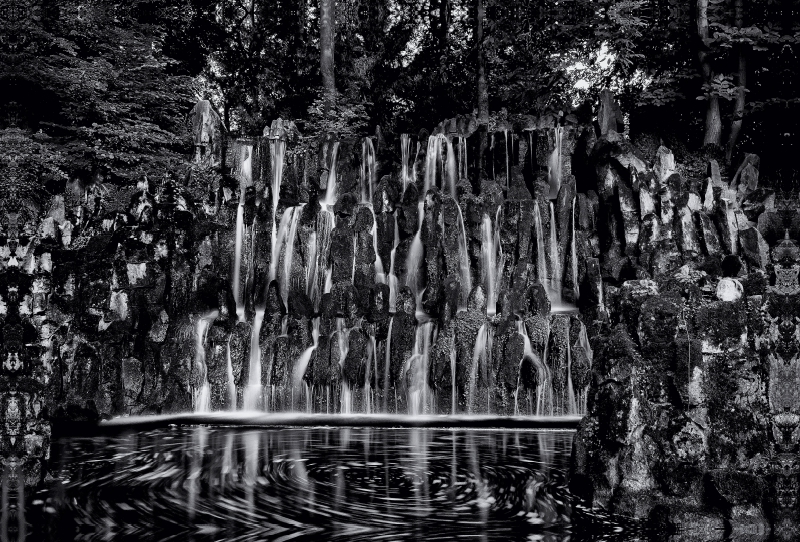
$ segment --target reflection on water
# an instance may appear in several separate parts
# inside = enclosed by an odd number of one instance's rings
[[[173,427],[165,429],[119,435],[72,438],[55,443],[52,459],[56,481],[29,501],[29,520],[38,537],[49,540],[238,540],[387,540],[410,539],[441,540],[466,537],[484,540],[600,540],[620,536],[612,524],[581,530],[577,512],[564,491],[564,479],[573,433],[569,431],[406,429],[371,428],[282,428],[247,430],[219,427]]]

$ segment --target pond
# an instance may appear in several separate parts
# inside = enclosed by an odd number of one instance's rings
[[[28,536],[49,540],[179,540],[183,541],[318,540],[447,540],[467,538],[485,540],[621,540],[630,537],[624,525],[576,506],[565,489],[573,430],[480,429],[460,428],[290,427],[252,428],[216,426],[172,426],[158,429],[120,432],[60,439],[52,446],[51,461],[54,478],[45,489],[29,497],[27,510]]]

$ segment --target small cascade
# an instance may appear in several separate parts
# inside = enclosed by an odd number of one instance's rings
[[[320,317],[317,317],[312,320],[312,345],[305,350],[294,367],[292,381],[294,387],[299,388],[305,374],[312,355],[318,346],[318,343],[320,331]]]
[[[412,148],[412,142],[409,134],[401,134],[400,138],[401,144],[401,177],[403,192],[404,194],[408,185],[416,181],[415,160],[412,164],[410,160]]]
[[[279,278],[279,283],[280,293],[284,303],[284,306],[288,306],[288,296],[291,279],[291,275],[295,240],[296,240],[298,223],[301,216],[304,204],[290,208],[291,212],[291,218],[289,223],[288,230],[285,235],[285,251],[284,251],[282,272]],[[279,232],[279,239],[281,238]]]
[[[239,200],[237,208],[233,269],[231,278],[232,290],[236,307],[237,318],[239,322],[245,321],[244,294],[241,290],[241,276],[242,256],[245,234],[244,216],[245,194],[247,187],[252,185],[252,166],[253,144],[240,144],[237,148],[237,152],[235,157],[234,174],[239,184]]]
[[[206,412],[210,411],[210,388],[208,380],[206,360],[205,345],[208,330],[214,321],[219,316],[219,311],[215,309],[204,314],[198,318],[196,329],[195,364],[195,368],[201,376],[202,383],[200,388],[196,393],[194,397],[195,401],[195,412]]]
[[[329,170],[326,191],[324,198],[320,203],[323,210],[329,212],[333,217],[333,207],[336,203],[338,199],[337,170],[339,142],[337,141],[333,143],[333,147],[331,153],[331,162],[329,166]]]
[[[572,212],[571,235],[570,243],[571,247],[571,256],[572,272],[573,286],[574,290],[573,294],[575,302],[579,301],[580,291],[578,280],[577,240],[576,233],[576,204],[577,196],[574,196],[572,204]]]
[[[347,356],[349,349],[349,337],[350,329],[345,327],[345,323],[344,318],[336,317],[336,332],[337,340],[336,344],[339,352],[339,366],[341,375],[344,362]],[[348,382],[342,378],[341,385],[341,401],[340,412],[343,414],[349,414],[353,412],[352,395]]]
[[[482,226],[482,241],[481,250],[483,266],[482,272],[487,294],[487,314],[491,316],[495,315],[499,281],[505,263],[505,259],[500,241],[500,219],[501,207],[498,206],[495,219],[494,224],[488,215],[484,215]]]
[[[429,353],[436,324],[432,321],[418,324],[416,332],[412,356],[405,362],[403,373],[407,383],[407,391],[408,413],[414,415],[424,414],[429,407],[429,396],[430,392],[428,382]]]
[[[262,399],[262,378],[261,351],[259,341],[260,333],[265,314],[265,307],[257,307],[255,313],[254,320],[251,332],[251,338],[249,350],[249,361],[248,382],[243,395],[243,410],[255,410],[259,409]]]
[[[447,155],[446,158],[446,173],[450,196],[457,201],[456,185],[458,181],[457,176],[457,170],[455,150],[451,139],[444,137],[443,138],[446,144]]]
[[[375,254],[375,260],[374,264],[375,274],[375,284],[385,284],[387,280],[382,260],[378,248],[377,230],[378,228],[377,220],[371,204],[369,207],[372,213],[373,225],[370,231],[373,242],[373,247]]]
[[[332,270],[328,266],[332,230],[334,221],[332,213],[324,212],[317,215],[313,246],[309,245],[309,263],[307,271],[307,293],[314,306],[315,310],[319,310],[322,292],[331,291],[327,284],[328,273]]]
[[[271,248],[271,254],[269,272],[267,284],[278,278],[278,266],[281,249],[285,241],[287,233],[290,229],[294,208],[290,207],[285,209],[282,215],[280,225],[278,231]]]
[[[244,213],[244,192],[242,189],[239,203],[237,207],[237,211],[235,237],[235,246],[233,268],[231,276],[231,286],[236,308],[237,319],[240,323],[245,321],[245,309],[243,295],[241,288],[241,272],[243,241],[245,236]]]
[[[360,181],[361,199],[361,203],[373,203],[373,198],[374,186],[376,182],[377,172],[376,155],[372,138],[366,137],[362,143],[362,157]]]
[[[549,294],[553,312],[557,312],[558,310],[563,308],[562,297],[562,275],[561,264],[558,251],[556,224],[554,206],[552,199],[549,203],[550,213],[550,237],[549,248],[551,263],[551,271],[549,289]]]
[[[469,387],[467,401],[468,414],[474,413],[476,399],[475,394],[477,388],[478,378],[478,370],[479,366],[483,368],[484,372],[488,363],[488,354],[490,338],[489,337],[489,331],[485,322],[478,331],[474,345],[471,370],[469,380]]]
[[[472,290],[472,283],[466,232],[461,207],[456,205],[458,212],[459,242],[459,278],[461,287],[458,305],[458,311],[466,310],[467,306],[467,302],[469,295]]]
[[[399,243],[399,231],[396,214],[394,214],[394,237],[392,247],[390,254],[390,266],[388,278],[389,292],[389,311],[393,313],[396,312],[396,305],[398,285],[398,281],[395,270],[395,264],[396,250]]]
[[[556,198],[561,185],[562,142],[563,128],[557,125],[554,129],[555,148],[548,158],[549,195],[549,199],[553,200]]]
[[[422,307],[422,297],[424,290],[421,280],[422,279],[421,266],[424,256],[424,246],[421,239],[421,227],[413,239],[407,257],[407,271],[406,284],[411,290],[416,301],[416,314],[419,316],[424,314]]]
[[[437,175],[442,159],[442,143],[447,140],[445,136],[440,134],[433,136],[429,136],[426,157],[424,182],[424,186],[421,197],[423,201],[428,190],[436,186],[436,181]],[[422,220],[422,216],[420,216],[420,223]]]
[[[272,184],[271,188],[272,192],[272,219],[271,242],[271,252],[269,281],[274,280],[276,276],[276,270],[279,248],[277,222],[277,212],[280,196],[280,192],[283,174],[283,169],[286,147],[286,141],[276,139],[270,141],[270,145]]]

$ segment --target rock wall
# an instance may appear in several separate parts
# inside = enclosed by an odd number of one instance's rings
[[[619,108],[605,95],[596,126],[537,124],[501,127],[486,135],[462,117],[389,147],[380,137],[356,141],[325,140],[309,147],[291,122],[275,120],[262,137],[228,142],[225,153],[208,108],[197,106],[195,150],[187,150],[187,175],[140,180],[135,187],[71,180],[49,193],[17,189],[3,194],[0,292],[2,457],[33,482],[40,478],[50,436],[69,420],[202,409],[259,408],[272,411],[539,414],[587,413],[577,437],[573,486],[587,500],[625,512],[658,517],[659,511],[700,510],[713,522],[733,517],[757,523],[765,519],[765,503],[790,501],[796,476],[791,465],[800,417],[793,397],[797,344],[794,318],[800,224],[790,205],[758,186],[757,158],[750,155],[731,181],[712,160],[705,178],[681,175],[670,151],[662,147],[650,163],[622,135]]]

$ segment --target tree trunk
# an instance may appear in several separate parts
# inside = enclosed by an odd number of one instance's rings
[[[335,0],[320,0],[320,39],[321,71],[323,87],[325,112],[328,113],[335,102],[335,94],[336,90],[334,68],[334,46],[335,24]]]
[[[742,44],[738,44],[738,63],[737,84],[739,88],[735,102],[733,116],[729,138],[726,150],[726,161],[729,165],[742,127],[745,104],[746,66],[745,46]],[[743,26],[743,0],[735,0],[735,24],[740,30]]]
[[[699,58],[702,72],[705,82],[711,84],[714,75],[711,66],[708,52],[706,42],[709,36],[709,32],[707,12],[708,6],[708,0],[697,0],[697,29],[701,42],[699,52]],[[719,97],[710,93],[708,99],[708,104],[705,122],[704,145],[714,145],[719,146],[721,139],[721,119],[719,105]]]
[[[477,0],[476,38],[477,50],[477,85],[478,119],[478,123],[482,125],[488,125],[489,118],[488,89],[486,78],[486,72],[484,48],[484,33],[483,29],[485,17],[485,11],[484,0]]]

